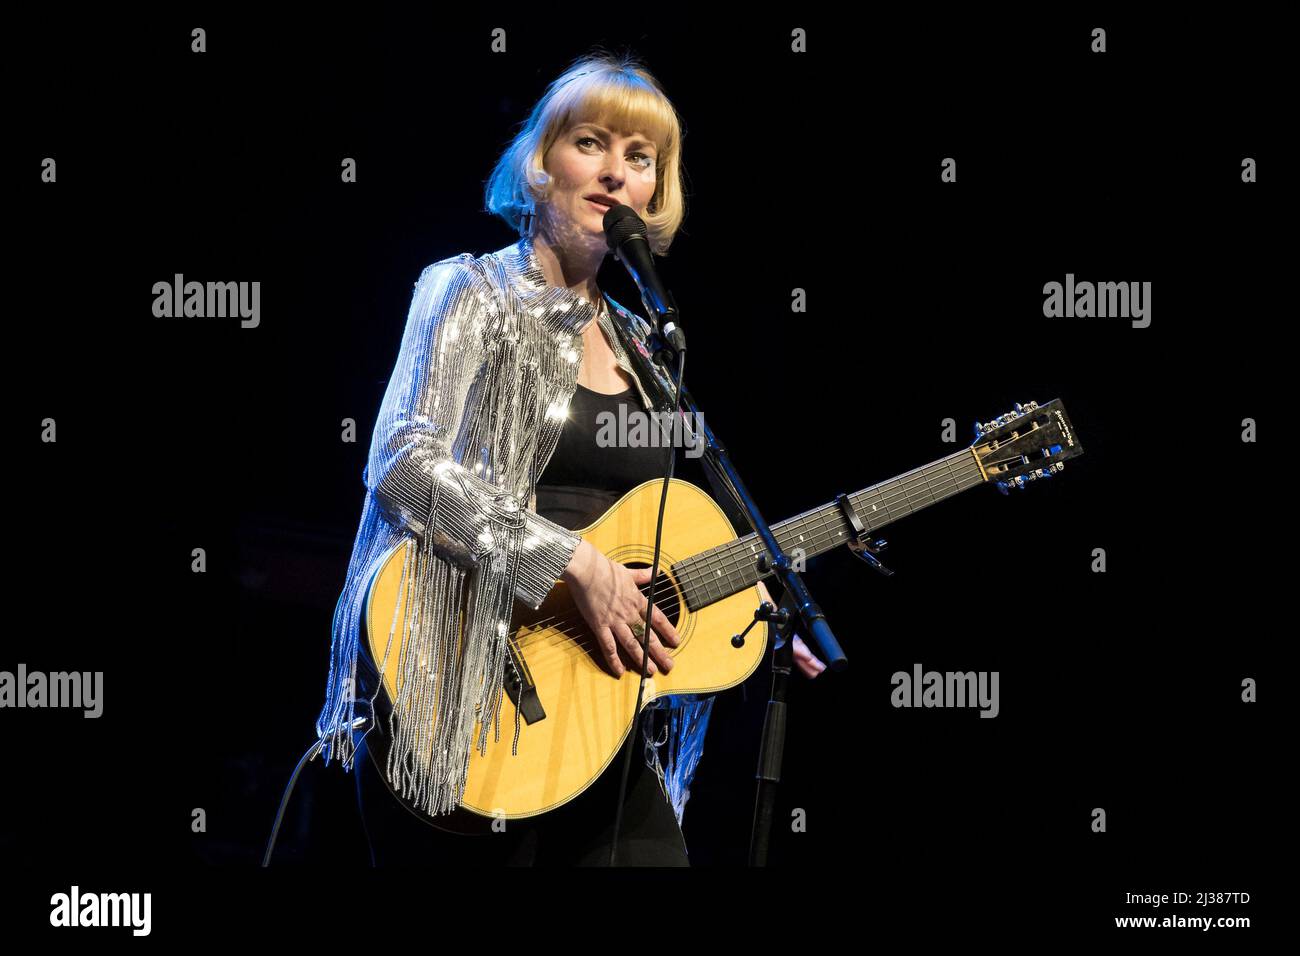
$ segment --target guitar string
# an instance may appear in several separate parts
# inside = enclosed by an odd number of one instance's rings
[[[1019,463],[1022,459],[1021,453],[994,462],[986,458],[984,471],[971,460],[966,460],[969,448],[911,470],[879,484],[848,495],[851,501],[857,499],[854,505],[856,511],[861,504],[873,503],[868,499],[873,495],[880,495],[886,486],[901,485],[910,502],[912,492],[905,486],[922,482],[930,485],[930,476],[946,468],[951,479],[961,482],[960,475],[953,476],[954,463],[971,477],[980,476],[976,484],[985,482],[984,473],[988,468],[1003,461]],[[720,556],[725,552],[738,554],[741,561],[749,561],[749,556],[742,553],[745,549],[744,544],[758,539],[754,533],[685,559],[679,564],[686,565],[685,573],[691,573],[696,562],[707,560],[711,563],[717,559],[710,555]],[[788,525],[820,515],[819,520],[824,523],[831,515],[842,517],[843,510],[831,505],[816,508],[780,523],[777,527]],[[889,513],[885,522],[874,527],[882,527],[898,519]],[[885,494],[882,501],[887,502],[898,494]],[[890,510],[891,505],[885,503],[886,512]],[[917,509],[913,508],[906,513],[913,513]],[[755,554],[751,546],[750,553]],[[926,504],[935,503],[936,499]]]
[[[907,497],[909,505],[913,499],[914,486],[925,482],[926,472],[918,470],[915,474],[906,475],[850,496],[850,500],[860,496],[864,498],[876,494],[888,512],[897,498]],[[722,562],[733,564],[737,554],[748,559],[743,553],[748,549],[753,554],[753,542],[757,540],[756,534],[750,534],[685,560],[688,574],[695,571],[695,565],[706,562],[712,565]],[[837,519],[836,524],[843,520],[843,511],[832,504],[819,507],[780,524],[773,529],[774,535],[779,530],[783,535],[787,529],[792,530],[815,519],[824,526],[833,515]],[[820,537],[821,528],[813,532]]]
[[[915,513],[913,492],[920,490],[919,485],[924,484],[929,500],[926,504],[932,504],[946,497],[982,483],[984,479],[969,473],[964,486],[962,478],[951,474],[951,464],[964,453],[957,454],[922,467],[887,483],[895,486],[880,496],[880,503],[884,503],[888,516],[888,523],[894,521],[890,499],[906,498],[910,513]],[[580,615],[569,614],[562,617],[553,616],[533,623],[531,633],[515,643],[519,653],[532,646],[536,659],[538,644],[549,644],[549,638],[540,634],[543,630],[556,631],[569,640],[556,648],[567,656],[589,655],[593,647],[603,647],[590,633],[590,627]],[[695,584],[707,584],[705,597],[712,597],[713,589],[720,592],[709,604],[739,591],[721,592],[724,588],[730,587],[734,575],[745,559],[739,552],[744,550],[743,546],[734,554],[721,559],[726,566],[726,576],[716,575],[714,579],[704,578],[697,580],[687,571],[677,574],[677,587],[684,592],[693,588]],[[793,522],[822,513],[823,517],[819,519],[823,527],[812,533],[814,537],[813,547],[820,552],[822,544],[841,538],[843,533],[824,527],[832,515],[842,516],[842,510],[823,507],[789,520]],[[949,471],[949,477],[931,481],[929,474],[937,470],[941,464]],[[662,613],[676,603],[675,597],[670,604],[655,604]],[[649,582],[639,587],[643,594],[648,594],[650,586]],[[681,563],[690,562],[690,557]],[[733,545],[745,539],[738,539]],[[919,486],[912,489],[909,485]]]
[[[877,504],[883,504],[887,514],[885,522],[874,527],[880,528],[920,509],[913,507],[913,493],[917,488],[907,486],[925,483],[927,492],[937,485],[930,481],[929,474],[939,471],[939,466],[945,466],[949,472],[949,477],[941,479],[943,484],[951,482],[961,483],[962,479],[951,474],[951,464],[960,454],[938,461],[874,488],[880,489],[885,484],[897,483],[900,489],[884,493],[870,489],[849,496],[851,501],[860,495],[859,501],[853,504],[856,511],[860,504],[873,503],[866,499],[873,494],[881,496]],[[728,581],[740,565],[756,560],[757,551],[753,547],[757,535],[752,534],[683,560],[688,566],[683,573],[693,576],[698,572],[694,565],[704,559],[715,570],[714,579],[722,579],[715,571],[724,570]],[[847,523],[844,519],[842,509],[832,506],[824,506],[789,520],[791,526],[795,521],[816,519],[822,527],[812,532],[820,539],[825,530],[825,525],[835,519],[827,537],[833,545],[837,537],[843,537],[837,532]],[[906,497],[909,511],[896,517],[891,512],[896,505],[889,503],[901,496]],[[936,503],[939,498],[932,494],[926,505]],[[978,472],[968,471],[969,476],[973,478]],[[816,548],[826,541],[815,541]],[[720,569],[713,566],[718,563],[723,564]],[[782,534],[790,529],[782,528]],[[708,581],[706,576],[700,583]],[[784,521],[778,527],[788,524]]]
[[[562,644],[553,645],[558,653],[575,657],[590,653],[593,647],[602,647],[598,641],[588,639],[590,628],[580,616],[567,615],[558,619],[554,618],[531,625],[535,629],[514,645],[521,652],[532,647],[535,661],[540,659],[538,645],[552,644],[550,637],[537,633],[542,630],[557,632],[568,639]],[[663,612],[672,607],[675,601],[663,604],[656,602],[656,608]],[[980,479],[957,490],[963,490],[984,482]],[[638,586],[647,595],[650,584]],[[944,485],[954,485],[959,483],[945,480]],[[731,594],[725,594],[713,600],[719,600]],[[671,652],[675,648],[670,648],[665,645],[665,649]],[[680,587],[681,581],[680,576],[678,582]]]
[[[726,545],[702,563],[699,555],[686,559],[686,566],[678,572],[683,588],[704,591],[710,598],[715,592],[724,597],[742,570],[744,577],[757,572],[756,563],[760,553],[756,546],[756,535],[750,535]],[[876,505],[885,507],[886,519],[878,528],[919,510],[916,506],[922,493],[928,497],[926,506],[964,489],[958,477],[939,478],[932,481],[925,475],[919,475],[884,494],[878,494]],[[843,538],[847,525],[841,509],[830,506],[811,513],[805,518],[794,518],[789,526],[774,528],[773,533],[786,542],[803,527],[801,543],[815,554],[829,549]],[[783,551],[789,545],[782,543]]]
[[[741,569],[742,565],[748,566],[743,557],[729,558],[726,577],[702,578],[691,578],[689,574],[678,573],[676,580],[679,588],[684,591],[705,589],[711,592],[704,596],[711,597],[712,590],[720,590],[725,586],[718,582],[725,582],[728,587],[735,576],[735,572]],[[832,545],[842,535],[830,529],[823,529],[814,533],[815,537],[814,547],[820,554],[822,544]],[[947,497],[949,488],[956,488],[953,494],[982,483],[982,479],[961,486],[961,479],[946,479],[934,486],[942,488],[941,494]],[[552,617],[536,621],[531,626],[539,629],[543,626],[557,628],[564,624],[579,623],[571,614],[565,617]],[[718,600],[736,591],[721,593],[714,600]],[[905,494],[911,499],[911,492],[899,491],[894,497]],[[932,502],[940,499],[932,497]],[[843,514],[837,510],[834,514]]]
[[[752,534],[710,550],[683,559],[671,567],[677,569],[676,579],[682,590],[693,590],[711,585],[717,580],[730,581],[737,570],[749,560],[744,547],[732,547],[755,538]],[[812,548],[817,554],[836,545],[836,539],[842,536],[835,529],[826,527],[831,515],[842,518],[843,512],[840,508],[822,506],[781,522],[773,529],[773,533],[783,537],[794,530],[796,523],[817,518],[820,527],[804,532],[813,536]],[[914,502],[913,490],[906,487],[909,481],[915,483],[922,477],[918,468],[908,479],[904,475],[890,481],[900,482],[900,487],[885,494],[880,501],[888,513],[898,504],[890,504],[890,500],[905,496],[910,506]],[[704,555],[714,555],[716,551],[716,556],[708,559],[711,567],[718,562],[726,573],[725,578],[716,575],[709,577],[704,567],[694,567]],[[875,527],[879,528],[908,515],[902,514],[895,518],[891,513],[885,523]],[[532,626],[548,625],[556,618],[538,619]],[[961,478],[955,477],[943,480],[943,485],[960,484]],[[720,549],[732,548],[724,559]],[[928,505],[941,499],[932,494]],[[979,482],[958,488],[953,495]],[[912,508],[906,514],[914,513],[920,509]],[[948,497],[946,489],[941,495]],[[885,483],[874,488],[882,488]],[[873,489],[863,489],[869,493]]]
[[[862,504],[884,505],[886,513],[884,523],[863,530],[873,531],[917,511],[913,494],[923,483],[929,500],[923,503],[923,508],[987,481],[983,469],[965,466],[966,479],[953,472],[953,465],[965,457],[965,451],[961,451],[849,496],[855,510]],[[682,592],[702,586],[709,604],[743,590],[745,586],[723,593],[724,589],[732,586],[733,577],[745,562],[755,561],[751,534],[678,562],[677,586]],[[588,639],[590,628],[581,616],[570,615],[535,622],[529,635],[514,644],[520,653],[531,647],[534,664],[546,660],[545,648],[537,646],[549,644],[564,657],[592,656],[591,651],[600,642]],[[812,547],[819,553],[835,545],[843,535],[844,511],[832,505],[816,508],[780,523],[772,532],[784,535],[806,521],[816,521],[819,527],[805,531],[815,538]],[[908,510],[896,517],[890,502],[900,498],[906,499]],[[542,633],[543,627],[568,639],[558,645]],[[703,559],[715,573],[712,579],[704,576]],[[648,594],[654,581],[638,587],[643,594]],[[930,478],[944,469],[948,472],[947,478]],[[672,604],[655,604],[662,614]],[[873,495],[878,499],[874,503],[866,500]],[[752,566],[747,571],[756,572],[758,567]],[[836,518],[834,529],[827,527]],[[676,603],[672,590],[668,596]],[[1007,461],[1021,458],[1017,454]]]
[[[592,648],[599,648],[603,654],[603,646],[595,639],[584,619],[570,614],[559,618],[553,617],[529,625],[535,629],[514,644],[520,654],[531,648],[532,664],[538,666],[553,654],[559,654],[564,658],[596,657]],[[967,478],[965,484],[958,476],[931,483],[920,470],[910,480],[923,479],[928,491],[939,487],[944,498],[984,483],[984,478],[971,476]],[[891,493],[890,497],[906,496],[910,501],[913,493],[904,487]],[[557,632],[567,639],[562,643],[557,643],[543,632]],[[663,604],[656,602],[656,608],[663,612],[670,608],[674,602]],[[647,583],[638,587],[643,594],[648,594],[651,584]],[[826,537],[832,541],[841,536],[827,532]],[[721,594],[716,598],[711,598],[710,604],[731,594]],[[678,587],[684,591],[683,580],[679,575]],[[931,493],[931,504],[941,499]],[[665,650],[670,652],[676,649],[665,646]],[[833,513],[842,515],[842,511],[827,511]],[[949,461],[943,458],[937,464]],[[726,580],[730,581],[730,571]]]

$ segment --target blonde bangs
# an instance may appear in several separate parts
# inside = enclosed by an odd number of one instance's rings
[[[552,104],[551,116],[543,118],[547,129],[543,153],[566,129],[584,122],[596,123],[623,135],[642,134],[655,145],[658,157],[674,150],[679,135],[676,113],[663,97],[645,88],[615,81],[597,74],[587,74],[558,94]]]

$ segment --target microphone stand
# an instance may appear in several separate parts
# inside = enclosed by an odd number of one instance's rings
[[[675,411],[687,414],[704,440],[706,457],[724,477],[729,491],[744,511],[751,526],[767,551],[756,560],[760,578],[774,570],[785,588],[780,607],[774,610],[767,601],[754,612],[754,624],[759,620],[776,621],[778,635],[772,650],[772,687],[765,717],[756,776],[757,786],[748,865],[758,867],[766,865],[784,745],[787,707],[786,690],[793,663],[792,639],[797,623],[802,623],[802,632],[810,637],[831,670],[839,672],[847,668],[847,659],[820,609],[778,543],[732,463],[725,447],[718,441],[689,392],[675,378],[677,352],[656,332],[650,333],[654,361],[668,372],[668,378],[680,387],[681,402]],[[732,638],[733,645],[740,647],[750,626]]]

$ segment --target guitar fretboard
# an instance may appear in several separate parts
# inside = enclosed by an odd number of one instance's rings
[[[985,481],[971,449],[966,449],[849,495],[849,500],[868,533]],[[765,551],[757,535],[753,533],[675,563],[671,568],[680,584],[688,607],[694,610],[725,598],[775,573],[770,570],[760,574],[757,561]],[[853,531],[840,506],[833,502],[772,525],[773,535],[792,562],[801,554],[807,559],[850,541]]]

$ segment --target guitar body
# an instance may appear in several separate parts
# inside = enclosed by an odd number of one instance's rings
[[[571,599],[567,586],[559,581],[538,610],[518,607],[511,624],[515,651],[545,715],[529,724],[521,718],[517,754],[512,754],[517,706],[508,694],[502,696],[499,741],[489,727],[486,754],[471,748],[466,787],[457,821],[439,816],[435,825],[450,824],[452,829],[480,829],[494,817],[525,818],[546,812],[574,799],[594,782],[618,753],[634,725],[639,673],[629,670],[614,678],[594,657],[595,639]],[[722,510],[706,493],[686,481],[671,479],[665,508],[656,602],[674,624],[682,641],[670,651],[675,663],[670,673],[647,676],[642,708],[664,696],[714,693],[736,685],[754,672],[767,646],[767,623],[761,622],[750,631],[742,648],[733,647],[730,638],[750,625],[761,598],[756,584],[693,611],[687,608],[670,568],[676,562],[737,538]],[[591,525],[576,532],[614,562],[646,568],[651,564],[662,482],[654,479],[632,489]],[[370,586],[364,617],[371,661],[383,662],[392,620],[405,621],[402,569],[410,542],[403,542],[383,561]],[[397,689],[403,625],[398,623],[376,703],[391,701]],[[372,754],[380,767],[384,740]],[[387,724],[386,715],[370,733],[375,736]],[[429,823],[436,821],[406,805]]]

